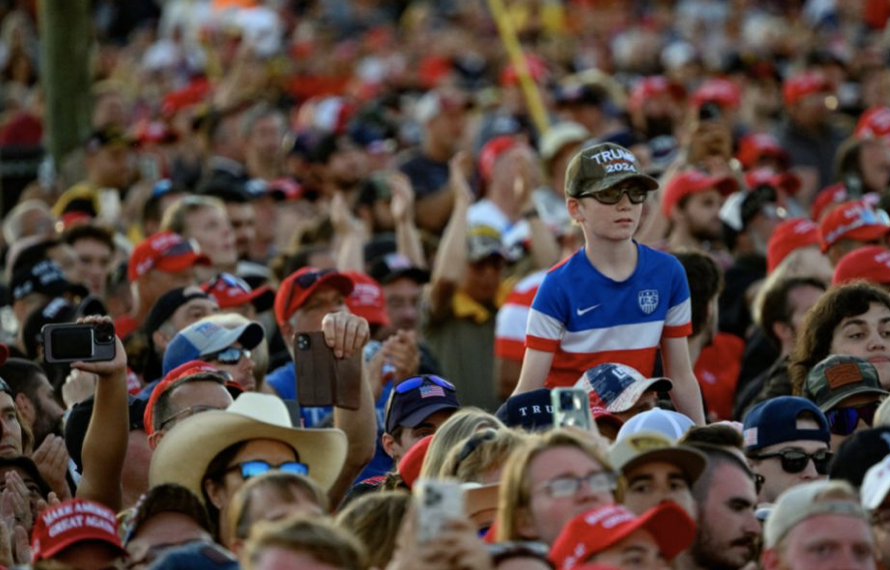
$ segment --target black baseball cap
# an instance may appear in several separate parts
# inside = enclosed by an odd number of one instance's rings
[[[17,301],[31,294],[36,293],[42,294],[52,298],[58,297],[70,292],[75,295],[83,297],[88,294],[88,290],[81,285],[76,285],[67,281],[61,268],[57,263],[49,259],[44,259],[36,263],[16,270],[13,275],[10,284],[12,301]]]
[[[531,431],[544,431],[550,428],[553,422],[550,389],[546,388],[541,388],[533,391],[518,394],[510,397],[497,411],[496,415],[506,426],[522,428]]]
[[[404,277],[411,279],[419,284],[428,283],[430,276],[429,272],[413,265],[407,257],[399,253],[391,253],[379,257],[372,261],[369,267],[368,274],[379,283],[382,285],[386,285]]]
[[[82,448],[94,407],[94,397],[91,397],[73,406],[65,422],[64,435],[67,451],[79,470],[83,471],[82,454]],[[144,430],[144,414],[147,400],[128,395],[129,431]]]
[[[856,488],[860,487],[868,470],[879,462],[890,453],[890,427],[876,427],[855,432],[841,444],[832,461],[829,472],[829,479],[834,480],[840,479],[848,482]]]
[[[393,388],[385,410],[385,432],[390,434],[399,426],[411,428],[416,427],[432,414],[442,410],[456,410],[461,407],[456,395],[456,389],[450,382],[434,375],[423,375],[409,378],[397,384]]]
[[[153,332],[159,329],[176,311],[180,307],[186,303],[194,299],[211,299],[210,295],[196,286],[191,286],[187,287],[180,287],[169,291],[160,297],[151,308],[144,323],[143,328],[149,339]]]

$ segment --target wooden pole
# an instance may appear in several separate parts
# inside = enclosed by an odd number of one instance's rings
[[[91,100],[91,80],[89,68],[90,49],[93,41],[92,25],[90,19],[89,0],[38,0],[38,12],[40,43],[40,78],[45,104],[45,145],[53,157],[56,169],[60,169],[67,154],[80,147],[90,132]]]

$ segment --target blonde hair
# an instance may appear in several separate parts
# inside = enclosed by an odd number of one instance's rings
[[[506,462],[512,452],[526,442],[529,436],[525,433],[505,427],[498,430],[484,430],[476,433],[467,438],[451,449],[440,471],[442,477],[454,478],[462,482],[481,482],[482,476],[502,467]]]
[[[363,546],[355,536],[343,529],[336,526],[329,520],[302,516],[296,516],[277,521],[261,521],[254,526],[247,541],[242,567],[246,570],[253,570],[266,549],[276,547],[306,554],[322,564],[328,564],[344,570],[367,570],[367,555]]]
[[[222,200],[214,196],[194,195],[188,195],[179,199],[169,206],[163,214],[160,226],[161,230],[168,231],[172,231],[185,237],[187,236],[187,217],[191,214],[205,208],[218,208],[225,214],[225,206]]]
[[[506,427],[497,417],[478,408],[470,407],[460,409],[444,422],[434,435],[427,450],[421,470],[420,478],[437,479],[443,476],[442,469],[448,454],[456,445],[481,429],[486,428],[500,429]]]
[[[243,486],[239,488],[232,498],[227,521],[230,540],[246,539],[250,533],[250,529],[257,521],[252,520],[250,516],[251,507],[256,491],[267,488],[274,491],[283,499],[296,499],[297,493],[302,492],[306,495],[326,514],[329,510],[329,504],[327,496],[318,484],[307,477],[298,474],[279,471],[270,471],[259,476],[248,479]]]
[[[369,554],[368,562],[371,567],[386,568],[393,556],[400,527],[412,501],[411,495],[403,491],[385,491],[366,494],[351,503],[337,515],[335,521],[337,525],[354,533],[367,549]]]
[[[253,375],[256,382],[256,391],[261,391],[264,383],[269,364],[269,355],[268,342],[265,334],[260,343],[251,350],[251,359],[254,364]],[[199,321],[204,322],[211,322],[219,325],[227,329],[231,329],[257,321],[251,321],[242,315],[237,313],[228,312],[226,313],[218,313],[206,316]]]
[[[524,517],[528,516],[531,499],[530,465],[535,458],[546,451],[559,447],[571,447],[579,450],[601,465],[606,472],[612,470],[603,449],[591,439],[587,439],[583,435],[567,429],[556,429],[543,434],[530,436],[526,443],[514,451],[507,461],[501,479],[496,524],[497,532],[496,541],[501,542],[528,539],[520,534],[519,527]]]

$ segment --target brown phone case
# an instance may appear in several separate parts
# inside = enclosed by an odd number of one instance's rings
[[[325,342],[323,332],[298,333],[294,341],[295,369],[298,399],[300,406],[334,406],[354,410],[360,407],[361,357],[359,352],[349,359],[337,359]]]

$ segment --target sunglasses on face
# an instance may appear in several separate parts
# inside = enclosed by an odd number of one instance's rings
[[[221,351],[202,357],[202,360],[209,362],[217,362],[228,365],[234,365],[239,363],[242,357],[242,356],[249,359],[251,356],[251,351],[247,349],[235,347],[230,347]]]
[[[874,415],[879,405],[878,401],[860,406],[835,408],[825,413],[831,433],[842,436],[851,435],[856,429],[861,419],[869,427],[873,426]]]
[[[819,450],[812,454],[808,454],[803,451],[792,449],[782,451],[754,456],[753,459],[763,459],[780,457],[782,470],[790,474],[794,474],[802,472],[807,466],[810,460],[812,460],[818,474],[825,475],[828,473],[830,463],[833,457],[833,452],[826,450]]]
[[[278,465],[272,465],[265,461],[257,460],[248,461],[231,466],[227,471],[239,471],[242,479],[246,480],[274,470],[301,475],[308,476],[309,469],[308,465],[295,461],[286,462]]]
[[[544,483],[541,487],[553,498],[563,498],[576,496],[583,484],[587,484],[591,492],[598,493],[610,492],[614,490],[616,486],[616,479],[611,473],[603,472],[597,472],[581,477],[564,476],[555,478]]]
[[[638,187],[614,187],[587,194],[586,197],[591,197],[602,204],[609,205],[613,205],[618,204],[621,200],[623,195],[627,195],[632,204],[640,204],[644,202],[648,195],[648,190]]]

